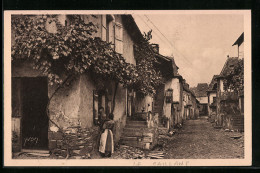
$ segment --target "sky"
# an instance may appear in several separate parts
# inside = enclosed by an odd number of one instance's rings
[[[226,60],[228,55],[232,57],[237,55],[237,46],[231,46],[244,31],[243,18],[243,14],[132,14],[141,32],[147,32],[152,29],[152,38],[151,43],[159,44],[160,50],[159,49],[160,54],[167,56],[173,56],[177,65],[179,68],[179,72],[191,87],[197,86],[198,83],[210,83],[210,82],[214,74],[219,74]]]

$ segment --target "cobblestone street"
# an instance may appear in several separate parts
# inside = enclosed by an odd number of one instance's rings
[[[175,136],[168,140],[164,148],[165,148],[166,155],[165,158],[178,159],[204,159],[237,158],[244,158],[244,142],[243,144],[244,138],[243,133],[233,132],[226,132],[222,129],[215,129],[212,124],[207,121],[206,116],[205,118],[201,118],[197,120],[187,120],[184,126]],[[237,138],[239,139],[234,139],[233,137]]]
[[[196,120],[187,120],[184,125],[182,129],[178,130],[175,135],[171,137],[167,136],[162,136],[162,143],[159,147],[155,148],[155,151],[150,152],[159,152],[164,153],[164,159],[214,159],[237,158],[244,158],[244,133],[234,132],[226,132],[222,129],[215,129],[210,122],[207,121],[207,117],[202,117]],[[119,149],[114,153],[113,158],[148,158],[144,156],[142,151],[132,152],[136,149],[126,148],[124,149]],[[149,155],[149,152],[146,154]]]

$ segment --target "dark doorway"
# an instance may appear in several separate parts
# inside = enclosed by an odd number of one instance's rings
[[[21,124],[22,138],[22,149],[48,150],[48,120],[46,111],[46,107],[48,102],[48,87],[47,78],[43,77],[34,77],[30,78],[22,78],[21,83],[22,111],[22,120]]]

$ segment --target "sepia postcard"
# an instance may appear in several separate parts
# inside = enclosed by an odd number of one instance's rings
[[[4,166],[163,166],[251,166],[252,160],[251,45],[251,10],[245,10],[132,10],[100,10],[26,11],[4,11]]]

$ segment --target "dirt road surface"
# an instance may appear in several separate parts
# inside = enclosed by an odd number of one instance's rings
[[[212,124],[207,121],[206,117],[202,117],[196,120],[187,120],[184,125],[182,129],[177,132],[173,137],[165,139],[164,142],[164,147],[162,148],[166,154],[165,155],[165,159],[211,159],[240,158],[244,158],[244,134],[239,132],[226,132],[222,129],[215,129]],[[238,139],[234,139],[234,137]]]

